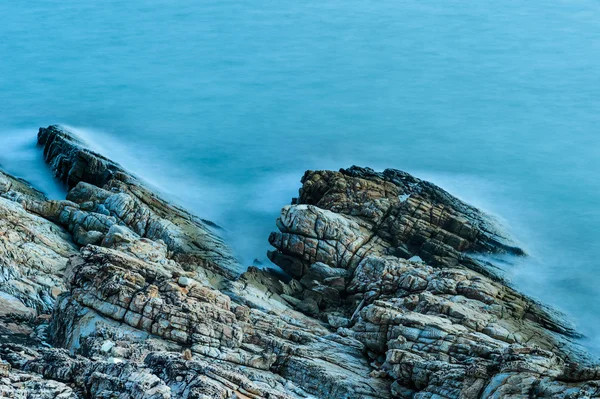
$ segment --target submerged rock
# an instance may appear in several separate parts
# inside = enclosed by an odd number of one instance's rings
[[[394,169],[378,173],[365,168],[305,173],[298,200],[283,209],[272,236],[269,258],[289,274],[284,283],[281,273],[251,267],[239,277],[239,265],[209,224],[164,200],[116,163],[87,149],[73,134],[57,126],[40,129],[38,139],[51,170],[71,189],[65,201],[49,201],[25,182],[3,173],[0,179],[0,396],[42,398],[282,398],[467,398],[533,397],[548,398],[600,397],[600,370],[572,340],[578,335],[559,314],[512,289],[492,265],[481,260],[480,254],[495,253],[526,255],[490,217],[431,184]]]

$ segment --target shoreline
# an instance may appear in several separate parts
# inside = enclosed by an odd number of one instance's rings
[[[70,188],[66,201],[50,201],[5,173],[0,207],[10,210],[4,218],[14,224],[10,215],[18,215],[27,233],[16,231],[18,246],[8,246],[16,285],[7,304],[19,309],[25,321],[35,311],[35,322],[10,323],[0,317],[0,327],[7,330],[8,342],[0,342],[0,357],[12,367],[6,378],[28,378],[35,384],[61,390],[76,398],[80,391],[94,397],[106,389],[91,377],[101,371],[119,384],[138,376],[128,394],[153,398],[180,397],[192,380],[194,392],[212,397],[382,397],[497,397],[502,393],[534,389],[540,397],[565,397],[571,392],[594,393],[600,370],[573,340],[579,336],[558,313],[509,287],[491,267],[468,254],[472,252],[526,256],[523,250],[499,229],[490,217],[434,185],[397,170],[376,171],[357,167],[335,171],[306,171],[298,198],[284,208],[269,241],[274,248],[268,257],[295,279],[285,284],[267,270],[250,268],[239,277],[240,266],[225,242],[214,235],[202,219],[164,200],[118,164],[84,148],[68,131],[53,126],[40,130],[39,141],[51,170]],[[82,377],[58,373],[60,367],[83,369]],[[31,331],[32,339],[23,348],[20,330]],[[155,396],[145,396],[144,384],[152,385]],[[426,262],[409,261],[416,255]],[[37,287],[34,296],[27,287]]]

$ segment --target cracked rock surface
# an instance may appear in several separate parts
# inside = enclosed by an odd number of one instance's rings
[[[373,367],[381,374],[392,380],[391,395],[400,398],[519,398],[540,397],[555,398],[598,397],[599,376],[596,364],[573,341],[578,335],[560,314],[510,288],[492,264],[481,259],[481,255],[494,254],[526,255],[501,229],[493,219],[434,185],[396,170],[378,173],[366,168],[353,167],[347,170],[306,172],[298,199],[283,209],[277,224],[279,231],[271,234],[270,242],[276,248],[269,257],[298,280],[300,286],[289,300],[290,304],[326,322],[341,335],[355,339],[363,344]]]
[[[251,267],[244,274],[226,244],[214,233],[219,228],[167,202],[116,163],[86,148],[84,143],[58,125],[39,130],[38,139],[48,165],[69,190],[66,200],[50,201],[24,181],[0,172],[0,398],[183,398],[196,399],[221,398],[415,398],[600,398],[600,374],[595,362],[575,342],[578,335],[560,314],[512,289],[485,255],[525,256],[524,252],[490,217],[434,185],[393,169],[380,173],[358,167],[337,171],[310,171],[305,174],[299,197],[283,209],[269,240],[275,249],[268,256],[289,275]]]

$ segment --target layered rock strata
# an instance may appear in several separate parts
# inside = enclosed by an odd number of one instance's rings
[[[598,395],[598,370],[583,352],[571,343],[577,334],[561,315],[523,295],[506,285],[492,264],[481,259],[483,255],[498,254],[525,255],[523,251],[503,233],[493,219],[434,185],[396,170],[377,173],[369,169],[354,167],[346,170],[306,172],[298,199],[283,209],[277,224],[279,231],[271,235],[270,242],[276,248],[269,257],[298,280],[301,287],[288,302],[326,322],[340,334],[361,341],[375,369],[394,380],[391,388],[392,396],[402,398],[588,397]]]
[[[115,223],[127,226],[138,235],[153,240],[163,240],[168,247],[172,258],[191,268],[198,266],[224,275],[229,278],[234,278],[240,273],[240,268],[230,250],[211,229],[211,224],[168,202],[142,184],[136,177],[127,172],[118,164],[86,148],[77,137],[58,126],[51,126],[39,129],[38,144],[43,147],[44,157],[58,179],[65,183],[70,190],[68,199],[82,206],[83,210],[92,211],[99,220],[90,220],[91,226],[79,222],[78,238],[80,242],[98,242],[106,227]],[[72,226],[74,221],[65,214],[60,222]],[[104,218],[96,215],[109,216]]]
[[[276,248],[268,256],[290,275],[285,282],[271,271],[252,268],[238,277],[241,268],[212,225],[167,202],[116,163],[86,148],[73,134],[57,126],[40,129],[38,138],[49,166],[69,190],[65,201],[49,201],[25,182],[2,172],[0,179],[0,396],[40,398],[409,398],[575,398],[600,397],[598,367],[573,342],[577,335],[559,314],[508,287],[491,261],[482,260],[486,254],[525,255],[492,218],[431,184],[394,169],[379,173],[363,168],[305,173],[299,198],[284,208],[269,242]]]

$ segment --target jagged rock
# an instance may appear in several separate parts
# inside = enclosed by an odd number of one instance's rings
[[[23,181],[0,172],[0,396],[42,398],[198,399],[265,398],[353,398],[467,399],[515,397],[566,398],[600,397],[600,368],[573,340],[577,334],[561,315],[514,290],[503,280],[499,269],[479,255],[490,253],[523,256],[523,252],[490,217],[431,184],[394,169],[378,173],[365,168],[305,173],[298,200],[285,207],[269,240],[276,249],[268,254],[288,275],[251,267],[243,274],[228,248],[211,230],[214,226],[168,203],[116,163],[85,148],[83,143],[64,129],[52,126],[40,129],[38,140],[53,171],[70,189],[65,201],[50,201]]]
[[[71,259],[69,280],[70,294],[62,296],[57,304],[52,324],[52,336],[61,338],[54,343],[78,351],[84,338],[95,333],[101,321],[109,326],[122,323],[136,330],[139,337],[158,337],[189,349],[196,355],[281,375],[309,392],[351,398],[353,393],[360,392],[363,398],[381,396],[373,387],[386,385],[386,381],[369,378],[370,368],[361,355],[362,345],[355,341],[351,350],[345,347],[324,328],[313,322],[304,323],[304,316],[295,314],[301,320],[294,320],[291,312],[270,314],[240,305],[234,305],[229,297],[200,283],[187,286],[179,284],[181,277],[155,263],[148,263],[117,250],[91,246],[83,248],[80,257]],[[334,353],[338,353],[338,358],[330,357]]]
[[[221,274],[229,278],[234,278],[240,274],[241,268],[229,249],[219,237],[211,231],[210,225],[184,210],[169,203],[147,188],[136,178],[114,162],[86,148],[76,136],[59,126],[55,125],[40,129],[38,135],[38,144],[43,147],[45,160],[53,170],[55,175],[71,189],[68,199],[80,205],[80,209],[68,209],[76,214],[67,219],[70,225],[74,223],[87,232],[92,228],[100,228],[97,231],[106,233],[112,224],[123,224],[139,235],[153,240],[160,239],[166,243],[174,259],[190,268],[202,267]],[[78,211],[88,211],[86,216],[79,216]]]
[[[46,197],[22,181],[4,173],[0,173],[0,315],[15,314],[34,316],[38,314],[51,312],[55,299],[64,288],[62,279],[68,257],[75,254],[77,249],[71,242],[69,234],[59,227],[47,220],[26,211],[24,205],[33,201],[43,201]]]
[[[461,262],[461,254],[466,252],[501,253],[523,255],[524,251],[498,227],[498,222],[488,215],[454,197],[439,187],[400,171],[391,169],[378,173],[368,168],[353,167],[339,172],[329,171],[307,171],[302,180],[303,184],[297,204],[315,205],[324,210],[332,211],[348,220],[358,218],[361,223],[365,224],[373,236],[385,240],[392,254],[403,257],[418,256],[432,265],[451,266]],[[486,269],[481,265],[481,271]]]
[[[535,397],[599,397],[598,368],[571,340],[578,336],[561,315],[510,288],[490,265],[472,256],[473,253],[505,253],[521,256],[525,254],[497,226],[492,218],[469,206],[437,187],[399,171],[387,170],[380,174],[368,169],[354,167],[340,172],[306,172],[299,197],[294,205],[285,207],[277,224],[280,231],[271,235],[270,242],[277,250],[270,253],[270,258],[299,280],[303,288],[295,293],[296,298],[315,298],[315,290],[328,293],[322,298],[333,298],[333,291],[339,292],[340,301],[320,302],[321,316],[343,336],[353,338],[364,344],[374,367],[393,379],[391,395],[398,398],[466,398]],[[319,314],[313,303],[307,304],[303,300],[298,308],[310,314]],[[564,375],[575,367],[580,378],[565,381]]]

